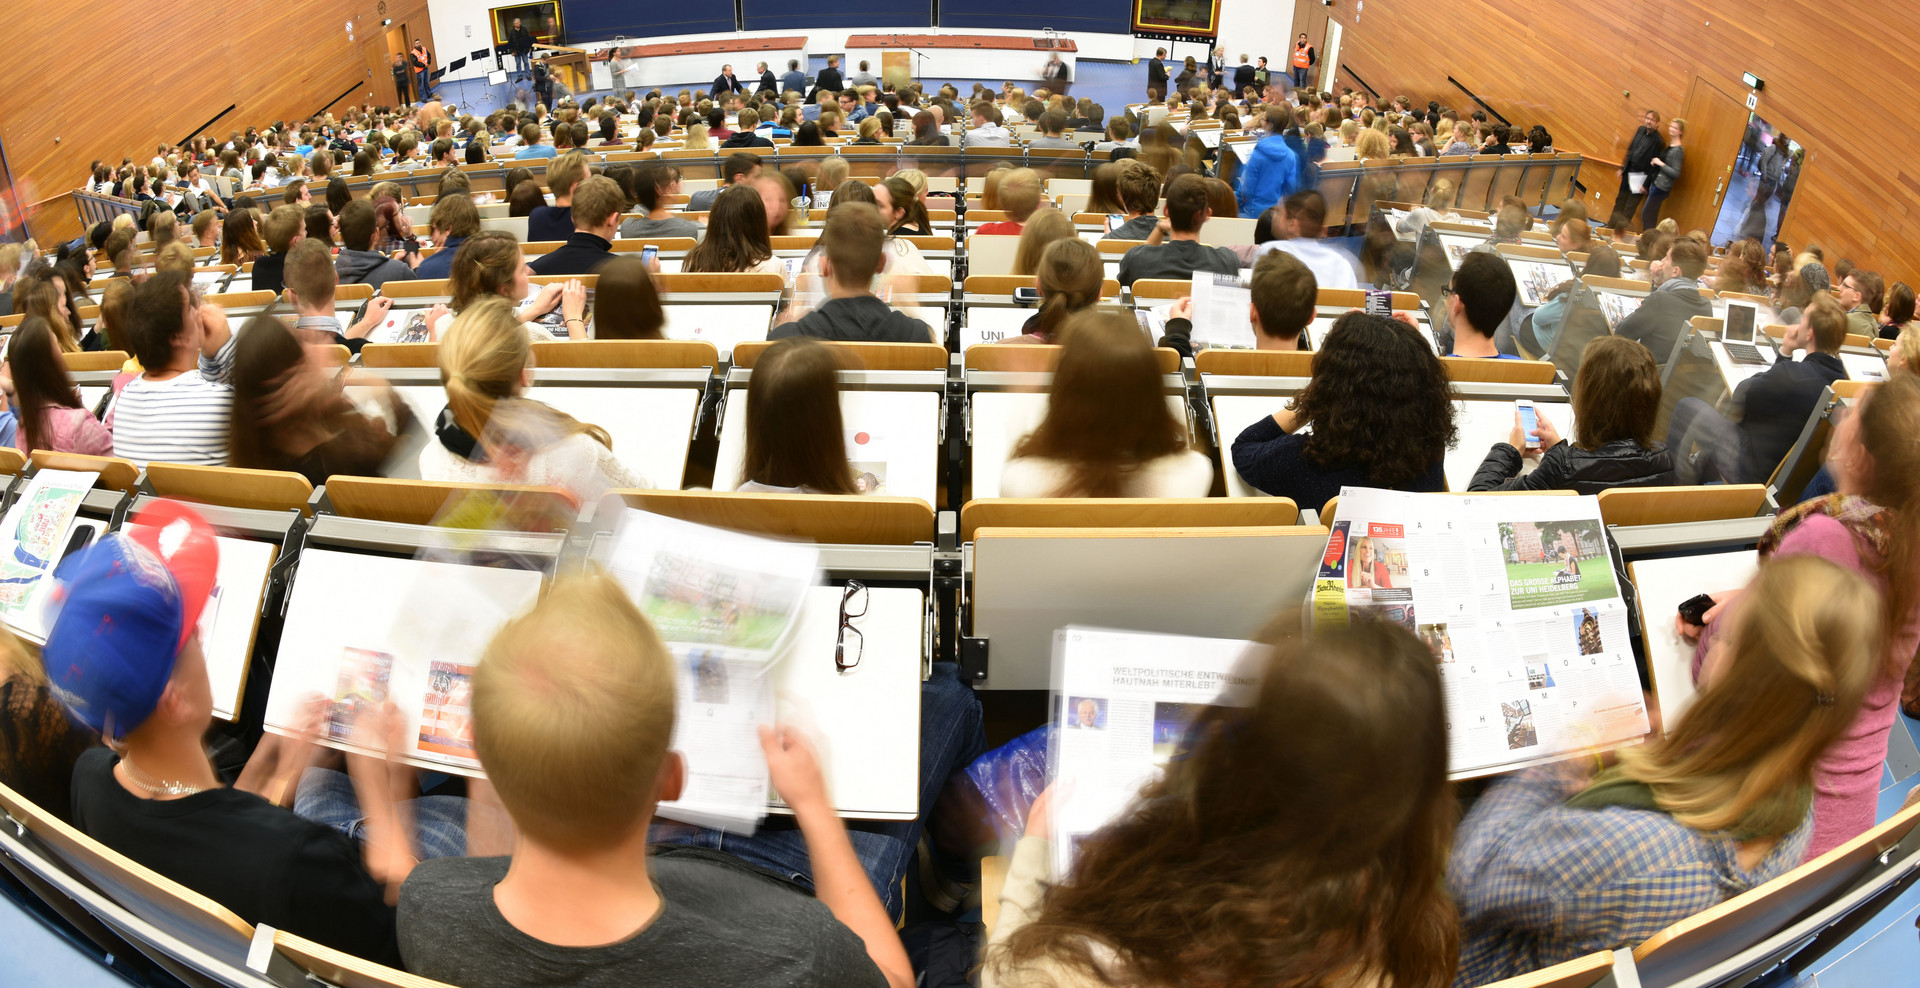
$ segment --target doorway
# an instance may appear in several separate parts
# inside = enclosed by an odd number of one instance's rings
[[[387,56],[386,60],[395,90],[395,106],[408,102],[407,95],[410,90],[410,76],[403,72],[399,73],[392,72],[395,56],[400,57],[402,67],[406,65],[406,55],[410,47],[406,23],[390,27],[386,34]]]
[[[1756,114],[1750,112],[1741,144],[1731,167],[1726,194],[1722,202],[1711,235],[1713,244],[1722,247],[1737,239],[1756,238],[1765,247],[1776,239],[1792,198],[1808,150]]]

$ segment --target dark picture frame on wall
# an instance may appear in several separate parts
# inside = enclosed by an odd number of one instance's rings
[[[564,45],[564,22],[560,3],[556,0],[539,0],[535,2],[521,3],[492,8],[488,11],[495,46],[505,44],[514,19],[518,17],[532,36],[536,45]]]
[[[1133,0],[1132,28],[1135,33],[1143,36],[1181,40],[1212,40],[1217,38],[1220,24],[1220,0]]]

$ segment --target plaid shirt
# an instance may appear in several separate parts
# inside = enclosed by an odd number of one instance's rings
[[[1456,988],[1512,977],[1594,952],[1634,946],[1674,923],[1787,872],[1801,862],[1811,834],[1811,814],[1750,872],[1738,867],[1736,843],[1727,835],[1698,833],[1662,813],[1625,808],[1573,809],[1563,804],[1579,788],[1538,767],[1496,781],[1463,820],[1449,863],[1449,882],[1461,915],[1463,939]]]

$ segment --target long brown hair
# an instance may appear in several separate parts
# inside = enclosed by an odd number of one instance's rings
[[[837,378],[841,360],[831,347],[803,336],[778,341],[761,354],[754,367],[747,402],[747,432],[742,479],[776,487],[804,487],[823,494],[852,494],[857,492],[847,457]]]
[[[643,262],[633,256],[616,256],[599,265],[595,296],[594,339],[663,339],[664,311],[650,273]]]
[[[1283,638],[1284,617],[1260,637],[1268,652],[1256,700],[1250,708],[1207,707],[1189,731],[1191,755],[1171,762],[1164,778],[1147,786],[1121,819],[1083,840],[1074,871],[1044,892],[1034,919],[987,953],[986,965],[1006,973],[1032,961],[1055,962],[1095,983],[1308,986],[1375,983],[1400,988],[1442,988],[1450,982],[1458,959],[1459,922],[1442,880],[1456,812],[1446,781],[1446,723],[1438,673],[1430,650],[1403,627],[1368,621],[1308,639]],[[1113,948],[1123,971],[1110,974],[1095,957],[1095,944]]]
[[[1780,813],[1755,812],[1777,807],[1796,790],[1811,785],[1816,761],[1853,721],[1873,677],[1882,646],[1881,597],[1864,578],[1822,557],[1801,555],[1769,559],[1744,595],[1735,614],[1728,662],[1666,736],[1619,754],[1624,775],[1651,787],[1657,804],[1678,822],[1700,831],[1743,830],[1751,838],[1783,836],[1801,823]]]
[[[254,209],[238,209],[231,212],[223,223],[220,250],[221,264],[243,264],[269,252],[258,229],[258,211]]]
[[[16,394],[20,436],[24,449],[52,449],[44,427],[44,417],[48,406],[83,408],[72,381],[60,356],[55,333],[46,319],[36,315],[25,317],[12,339],[7,353]]]
[[[514,278],[524,261],[519,243],[512,233],[484,230],[463,241],[456,251],[450,273],[449,287],[452,298],[450,308],[457,313],[486,297],[497,296],[513,283]]]
[[[736,272],[745,271],[773,256],[765,205],[757,189],[749,184],[726,187],[714,200],[705,237],[684,257],[682,270],[688,272]]]
[[[1070,317],[1066,324],[1064,341],[1044,420],[1015,446],[1013,456],[1062,460],[1072,472],[1063,489],[1049,496],[1120,497],[1135,469],[1150,461],[1186,448],[1184,426],[1168,412],[1158,359],[1134,320],[1116,310],[1089,309]]]
[[[1571,393],[1577,433],[1576,446],[1591,451],[1611,442],[1627,438],[1644,448],[1651,445],[1662,392],[1658,367],[1650,351],[1640,342],[1625,337],[1602,336],[1590,341],[1583,351]]]
[[[1014,275],[1033,275],[1039,272],[1042,253],[1052,244],[1063,239],[1078,239],[1072,221],[1062,210],[1043,208],[1033,213],[1025,223],[1018,239],[1010,273]]]
[[[1036,279],[1043,299],[1037,316],[1039,333],[1050,343],[1061,343],[1061,329],[1070,316],[1096,304],[1099,299],[1104,276],[1104,268],[1096,248],[1076,236],[1049,243],[1038,262]]]
[[[61,286],[54,283],[60,275],[52,274],[47,277],[24,279],[16,283],[15,296],[15,308],[17,312],[44,320],[58,348],[64,352],[76,352],[80,349],[72,325],[60,313],[61,302],[67,301],[70,315],[78,316],[72,309],[72,302],[63,299]]]
[[[229,426],[229,465],[240,468],[283,469],[289,459],[275,442],[276,427],[261,425],[262,404],[283,386],[290,371],[297,371],[307,360],[306,348],[280,319],[261,315],[252,317],[236,336],[230,377],[233,390]],[[348,414],[349,407],[343,398],[333,409],[315,409],[322,414]]]
[[[1861,405],[1851,413],[1859,416],[1860,440],[1873,460],[1873,476],[1864,496],[1889,512],[1889,550],[1880,561],[1879,572],[1885,581],[1887,604],[1883,612],[1884,632],[1893,643],[1920,603],[1920,445],[1920,377],[1907,373],[1890,375],[1887,381],[1875,386]],[[1885,674],[1897,677],[1912,655],[1896,655],[1891,647],[1887,650]]]

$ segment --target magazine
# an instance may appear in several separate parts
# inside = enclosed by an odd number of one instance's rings
[[[427,322],[427,310],[421,309],[390,310],[386,318],[368,334],[369,342],[377,344],[418,343],[431,342],[431,329]]]
[[[34,474],[0,522],[0,572],[0,621],[34,639],[43,638],[52,618],[42,613],[54,566],[70,548],[69,538],[78,508],[100,474],[96,473],[43,469]]]
[[[773,721],[775,706],[769,669],[793,636],[806,594],[818,575],[818,546],[756,537],[627,508],[608,565],[669,647],[676,663],[677,711],[671,745],[684,759],[687,779],[680,799],[659,805],[661,817],[722,829],[752,832],[767,812],[769,791],[767,770],[757,728]]]
[[[1642,296],[1620,294],[1606,291],[1596,291],[1594,294],[1611,330],[1617,330],[1621,321],[1636,311],[1644,300]]]
[[[1549,292],[1556,286],[1572,278],[1572,268],[1564,262],[1548,262],[1508,257],[1506,260],[1515,278],[1519,290],[1521,305],[1530,308],[1538,307],[1547,300]]]
[[[1251,294],[1249,282],[1236,275],[1195,272],[1192,276],[1192,327],[1191,338],[1196,348],[1213,347],[1254,348],[1256,344],[1251,322]]]
[[[1084,838],[1117,818],[1146,784],[1157,778],[1167,764],[1191,751],[1189,728],[1209,706],[1251,706],[1258,688],[1257,676],[1243,666],[1252,646],[1244,641],[1070,627],[1054,632],[1053,697],[1054,832],[1047,836],[1052,843],[1054,876],[1065,877]]]
[[[1649,731],[1644,701],[1628,640],[1629,612],[1621,596],[1595,497],[1531,496],[1481,497],[1345,488],[1314,585],[1311,618],[1316,628],[1374,619],[1401,624],[1427,644],[1441,672],[1450,726],[1450,766],[1455,778],[1490,774],[1580,750],[1631,742]]]

